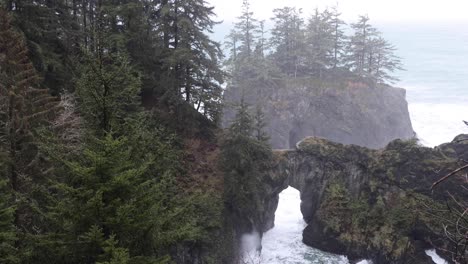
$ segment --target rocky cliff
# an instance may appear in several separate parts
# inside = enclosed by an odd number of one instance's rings
[[[282,80],[275,83],[275,89],[271,89],[265,92],[254,89],[241,91],[234,88],[226,90],[225,99],[227,103],[233,105],[240,100],[242,93],[249,104],[262,104],[268,124],[266,129],[271,138],[271,144],[274,149],[286,149],[293,148],[298,141],[310,136],[321,137],[344,144],[354,144],[371,148],[381,148],[394,139],[411,139],[414,135],[407,105],[405,90],[384,85],[377,85],[371,86],[363,83],[347,82],[323,83],[308,79],[301,80]],[[233,108],[225,109],[224,122],[226,126],[234,115]]]
[[[430,212],[430,208],[442,208],[448,191],[460,198],[467,199],[466,194],[461,192],[460,183],[464,180],[457,177],[445,183],[441,188],[431,192],[431,184],[447,173],[460,165],[458,161],[468,155],[467,136],[460,136],[450,143],[434,148],[421,147],[414,141],[393,141],[384,149],[374,150],[353,145],[344,145],[317,138],[308,138],[300,142],[295,150],[276,151],[276,164],[265,183],[270,186],[270,197],[277,195],[289,185],[301,191],[301,210],[308,225],[303,234],[303,242],[310,246],[334,253],[346,255],[352,260],[371,259],[380,264],[391,263],[431,263],[430,259],[424,254],[424,250],[436,245],[445,246],[441,234],[441,223]],[[271,199],[268,206],[272,210],[266,213],[269,223],[273,223],[277,200]]]

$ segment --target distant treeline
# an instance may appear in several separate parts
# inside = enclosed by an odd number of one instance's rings
[[[349,75],[378,83],[393,82],[397,80],[392,74],[395,70],[402,70],[401,60],[394,54],[395,47],[383,38],[381,33],[369,23],[369,16],[360,16],[358,22],[350,24],[353,33],[346,36],[346,24],[341,18],[341,12],[335,7],[321,11],[317,8],[309,18],[304,18],[302,10],[294,7],[286,7],[273,10],[274,16],[271,20],[273,27],[269,33],[265,28],[265,21],[258,21],[250,8],[249,1],[244,0],[242,7],[242,12],[227,38],[226,45],[229,53],[227,63],[234,71],[253,60],[263,60],[281,74],[295,78],[299,77],[332,78]]]

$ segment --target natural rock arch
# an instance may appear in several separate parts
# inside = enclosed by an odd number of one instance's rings
[[[317,138],[308,138],[297,144],[296,150],[275,150],[275,164],[265,182],[269,187],[269,193],[266,197],[265,230],[272,228],[274,221],[274,215],[278,202],[278,195],[290,185],[301,192],[301,210],[305,220],[310,225],[304,230],[303,239],[306,244],[329,252],[347,255],[352,259],[368,258],[373,259],[375,263],[431,263],[429,258],[423,252],[429,246],[424,239],[436,236],[427,226],[426,222],[418,220],[407,226],[403,226],[404,232],[397,232],[391,239],[406,239],[415,250],[411,253],[407,252],[396,254],[397,249],[386,249],[383,245],[368,246],[344,242],[339,232],[331,231],[323,212],[327,211],[326,202],[331,198],[327,188],[336,185],[340,185],[346,194],[346,201],[359,201],[371,211],[376,207],[376,197],[382,200],[387,211],[382,214],[400,210],[401,205],[410,201],[408,193],[416,193],[436,202],[444,199],[444,191],[431,192],[430,188],[432,183],[445,173],[456,167],[458,159],[468,156],[468,144],[461,143],[460,136],[451,143],[442,145],[433,149],[419,146],[413,141],[406,141],[397,140],[389,144],[385,149],[374,150],[352,145],[344,145]],[[446,187],[457,193],[457,183],[448,183]],[[381,235],[376,226],[375,236]],[[390,225],[384,219],[382,226]]]

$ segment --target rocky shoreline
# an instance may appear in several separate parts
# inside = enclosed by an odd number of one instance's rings
[[[427,210],[423,209],[423,203],[442,204],[446,198],[446,191],[462,196],[466,195],[460,191],[458,177],[444,184],[443,188],[431,192],[430,186],[442,176],[460,165],[460,159],[464,159],[468,152],[467,135],[461,135],[451,142],[432,149],[418,145],[416,141],[393,140],[385,149],[374,150],[352,145],[345,145],[318,138],[308,138],[299,143],[296,150],[277,151],[275,164],[268,178],[263,181],[267,187],[265,193],[264,232],[273,226],[278,194],[290,185],[301,192],[301,210],[308,225],[303,234],[303,242],[312,247],[332,253],[346,255],[352,261],[356,262],[363,259],[369,259],[378,264],[395,263],[432,263],[431,259],[425,254],[425,250],[438,246],[443,247],[445,242],[441,236],[441,224],[429,217]]]

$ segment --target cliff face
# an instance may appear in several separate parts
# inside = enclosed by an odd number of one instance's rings
[[[424,250],[430,248],[429,240],[438,245],[443,245],[439,231],[442,224],[429,215],[427,205],[440,205],[444,203],[447,190],[461,198],[466,199],[466,193],[461,193],[460,183],[462,179],[454,178],[432,193],[430,189],[432,183],[459,165],[457,160],[468,152],[468,143],[459,139],[467,136],[461,136],[451,143],[432,149],[419,146],[414,142],[397,140],[390,143],[384,150],[373,150],[352,145],[344,145],[317,138],[308,138],[299,143],[296,150],[277,151],[277,163],[271,173],[271,190],[275,190],[278,194],[289,185],[301,191],[301,210],[308,226],[303,233],[303,240],[307,245],[327,251],[348,256],[351,260],[372,259],[376,263],[431,263],[430,259],[424,254]],[[274,219],[274,211],[267,213],[268,217]]]
[[[414,137],[413,131],[406,100],[406,90],[387,86],[370,87],[366,84],[349,82],[348,83],[330,84],[317,83],[312,80],[287,80],[275,85],[281,87],[272,92],[262,94],[257,91],[244,91],[244,95],[247,101],[252,104],[260,103],[265,111],[268,125],[266,129],[271,138],[271,144],[274,149],[292,149],[298,141],[310,136],[321,137],[344,144],[354,144],[371,148],[381,148],[394,139],[408,139]],[[242,93],[234,89],[228,89],[225,96],[225,100],[232,103],[239,102]],[[227,108],[225,112],[224,123],[228,124],[234,115],[234,110]]]

